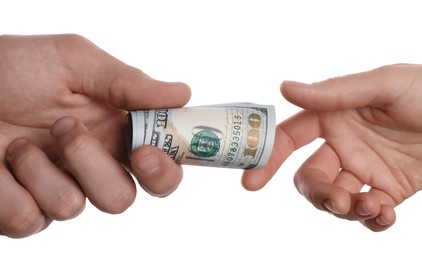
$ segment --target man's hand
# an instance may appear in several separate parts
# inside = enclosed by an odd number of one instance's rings
[[[190,90],[185,84],[163,82],[152,79],[139,70],[125,64],[105,52],[83,37],[75,35],[48,35],[44,36],[0,36],[0,224],[0,233],[12,237],[25,237],[43,230],[54,220],[65,220],[75,217],[83,210],[86,196],[100,210],[110,213],[121,213],[133,203],[137,190],[128,169],[149,193],[158,196],[166,196],[174,190],[182,179],[182,168],[174,163],[170,158],[155,147],[143,147],[134,152],[129,161],[125,145],[123,128],[128,110],[184,106],[190,98]]]

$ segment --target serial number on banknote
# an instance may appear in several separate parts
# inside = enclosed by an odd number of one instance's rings
[[[241,115],[234,115],[233,118],[232,132],[230,145],[224,162],[223,163],[224,166],[228,166],[232,164],[238,154],[242,133],[242,125],[243,119]]]

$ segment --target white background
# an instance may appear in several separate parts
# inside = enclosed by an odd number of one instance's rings
[[[78,1],[36,1],[0,0],[0,34],[32,34],[75,33],[83,35],[114,56],[158,79],[185,82],[192,88],[193,95],[188,105],[203,105],[216,103],[246,101],[275,105],[278,122],[300,111],[280,96],[279,84],[286,79],[309,82],[366,70],[392,63],[422,63],[422,15],[416,1],[191,1]],[[78,218],[63,222],[56,222],[39,234],[23,239],[0,238],[0,259],[286,259],[371,259],[420,259],[422,206],[422,200],[418,194],[397,207],[397,222],[390,230],[379,233],[369,231],[358,223],[340,219],[316,209],[295,190],[292,179],[297,168],[318,145],[319,141],[301,149],[288,159],[270,183],[260,192],[247,192],[239,183],[243,171],[185,166],[184,180],[176,192],[164,199],[154,198],[139,189],[137,200],[131,208],[119,215],[107,215],[88,204],[86,209]]]

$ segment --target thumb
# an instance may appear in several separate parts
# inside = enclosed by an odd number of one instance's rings
[[[406,84],[409,85],[408,80],[412,77],[406,77],[405,73],[407,65],[389,65],[365,72],[348,75],[329,79],[324,81],[308,84],[290,81],[284,81],[281,86],[282,95],[290,102],[303,108],[320,111],[330,111],[368,106],[380,107],[390,103],[403,92]]]
[[[61,55],[70,75],[69,89],[74,92],[84,94],[110,104],[115,107],[129,110],[153,108],[174,107],[179,107],[185,105],[190,98],[191,93],[189,88],[185,83],[159,81],[152,78],[147,75],[140,70],[125,64],[116,58],[107,53],[82,36],[74,35],[62,35],[57,37],[56,42],[56,47]]]
[[[99,98],[115,107],[122,108],[128,110],[156,108],[163,108],[180,107],[185,105],[189,101],[191,94],[190,88],[186,84],[179,82],[167,82],[156,80],[143,73],[141,70],[125,65],[123,65],[114,70],[114,74],[112,79],[106,70],[97,72],[98,74],[103,76],[103,81],[99,82],[95,85],[92,93],[86,94]]]

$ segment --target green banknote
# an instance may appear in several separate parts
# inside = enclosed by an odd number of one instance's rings
[[[130,152],[143,145],[153,145],[158,147],[176,162],[180,164],[204,166],[249,169],[262,167],[266,164],[272,151],[275,134],[275,111],[274,106],[248,103],[227,104],[166,109],[144,110],[131,111],[128,115],[128,121],[126,129],[127,141]]]

